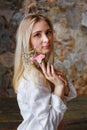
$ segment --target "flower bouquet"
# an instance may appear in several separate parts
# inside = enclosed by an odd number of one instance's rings
[[[28,64],[32,64],[37,63],[41,64],[45,59],[45,55],[44,54],[40,54],[36,55],[33,49],[32,51],[30,51],[27,53],[23,53],[23,57],[22,57],[24,61]]]

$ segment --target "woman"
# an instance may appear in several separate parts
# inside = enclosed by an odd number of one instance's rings
[[[70,100],[75,97],[76,97],[76,93],[75,89],[72,85],[71,83],[68,83],[66,77],[60,72],[55,70],[53,64],[53,27],[49,19],[46,17],[42,15],[36,14],[32,14],[25,17],[20,24],[17,35],[17,45],[15,54],[14,75],[13,82],[14,88],[17,94],[17,99],[21,114],[23,118],[23,121],[19,126],[17,130],[57,130],[60,123],[67,108],[66,104],[63,102]]]

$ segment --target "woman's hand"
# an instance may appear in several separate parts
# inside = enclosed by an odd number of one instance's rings
[[[44,63],[43,63],[41,64],[40,65],[40,66],[44,75],[45,75],[46,79],[50,81],[50,82],[54,84],[55,88],[54,89],[54,93],[63,98],[64,97],[65,89],[65,83],[67,82],[66,79],[61,72],[55,72],[54,68],[52,64],[50,66],[49,62],[46,67]]]
[[[40,65],[40,66],[44,75],[45,75],[45,78],[51,82],[56,86],[59,85],[63,85],[63,83],[61,79],[59,78],[60,76],[61,75],[57,76],[59,75],[55,73],[54,68],[52,64],[50,65],[48,62],[46,67],[44,63],[41,64]]]
[[[63,83],[64,81],[65,89],[64,96],[68,96],[70,89],[69,88],[68,81],[65,75],[58,71],[56,73],[60,76],[60,80],[62,77]]]

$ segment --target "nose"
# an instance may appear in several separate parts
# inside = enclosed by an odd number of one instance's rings
[[[46,34],[43,34],[42,38],[44,43],[47,43],[49,40]]]

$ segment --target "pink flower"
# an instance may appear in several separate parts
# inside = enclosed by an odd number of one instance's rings
[[[34,63],[36,56],[32,56],[30,59],[31,63]]]
[[[45,55],[41,54],[37,56],[32,56],[30,59],[31,63],[34,63],[36,61],[40,64],[45,57]]]

